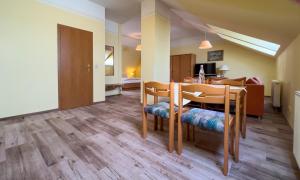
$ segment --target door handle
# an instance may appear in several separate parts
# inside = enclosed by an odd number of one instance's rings
[[[91,69],[91,65],[89,64],[87,65],[88,71],[89,73]]]

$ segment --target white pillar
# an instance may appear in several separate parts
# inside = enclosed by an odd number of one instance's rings
[[[145,0],[142,2],[142,6],[141,29],[141,42],[142,46],[141,59],[141,75],[142,81],[151,81],[170,82],[170,30],[169,11],[167,7],[158,0]]]
[[[165,5],[158,0],[143,0],[141,8],[141,42],[142,46],[141,57],[141,77],[142,81],[147,81],[170,82],[170,32],[169,9]],[[148,98],[149,103],[153,102],[153,98]]]

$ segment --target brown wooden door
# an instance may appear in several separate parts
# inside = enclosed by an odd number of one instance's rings
[[[180,65],[181,69],[180,74],[180,81],[183,82],[184,78],[191,77],[192,77],[191,61],[191,55],[189,54],[184,54],[186,55],[181,55]]]
[[[171,81],[178,82],[180,82],[180,56],[176,55],[172,56],[171,57]]]
[[[58,35],[59,69],[59,109],[67,109],[77,107],[84,106],[92,104],[93,90],[93,33],[86,31],[62,25],[58,25]]]
[[[171,67],[170,77],[171,81],[179,82],[183,82],[185,78],[194,76],[194,68],[196,60],[196,56],[193,54],[183,54],[181,55],[175,55],[171,56],[170,65],[171,65],[170,69]]]

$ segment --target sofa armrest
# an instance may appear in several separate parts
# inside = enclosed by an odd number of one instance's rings
[[[264,85],[246,84],[247,94],[247,113],[248,115],[261,116],[264,114]]]

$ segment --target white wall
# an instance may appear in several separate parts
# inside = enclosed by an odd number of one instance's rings
[[[223,41],[216,42],[212,42],[213,48],[206,50],[201,50],[198,48],[199,44],[195,44],[177,47],[171,49],[171,55],[181,54],[185,54],[190,53],[196,54],[196,59],[197,63],[207,63],[207,52],[215,50],[224,50],[224,60],[216,62],[218,68],[223,64],[229,65],[230,71],[226,72],[225,76],[230,78],[247,77],[257,77],[261,78],[264,82],[265,88],[265,95],[270,97],[271,93],[271,81],[276,79],[276,59],[272,57],[264,55],[255,51],[229,42]]]
[[[300,89],[300,75],[299,71],[300,65],[300,33],[296,39],[278,56],[277,61],[277,76],[280,81],[282,81],[282,111],[284,115],[288,121],[291,127],[293,127],[294,120],[295,104],[295,91],[299,91]]]
[[[115,22],[108,20],[106,20],[106,26],[105,41],[105,45],[113,46],[114,48],[114,76],[106,76],[105,79],[106,84],[114,84],[121,83],[121,78],[122,58],[122,54],[121,35],[121,30],[120,25]]]
[[[104,13],[104,8],[97,4],[92,11],[100,14],[93,17],[88,14],[82,14],[74,9],[74,4],[87,2],[80,0],[72,1],[72,8],[67,11],[68,7],[65,3],[63,8],[58,8],[59,4],[48,5],[36,0],[0,0],[0,20],[1,24],[0,33],[0,93],[0,118],[42,111],[54,109],[58,108],[58,73],[57,32],[57,24],[61,24],[93,32],[93,39],[94,87],[94,102],[105,101],[104,82],[105,84],[104,71],[104,63],[103,59],[104,55],[105,34]],[[47,0],[48,4],[52,0]]]
[[[129,77],[129,78],[133,77],[140,78],[141,76],[141,53],[140,51],[136,51],[135,48],[126,46],[123,46],[122,57],[122,77]]]
[[[118,23],[108,20],[106,20],[106,24],[105,41],[105,45],[113,46],[114,48],[114,75],[112,76],[105,76],[105,84],[119,84],[121,83],[122,69],[122,50],[121,31],[121,27]],[[120,94],[120,91],[118,90],[112,90],[114,91],[106,92],[106,96]]]
[[[300,113],[299,111],[295,111],[294,125],[293,148],[293,152],[295,156],[295,158],[298,164],[299,167],[300,163],[300,131]],[[300,109],[300,91],[298,91],[295,96],[295,109]]]

